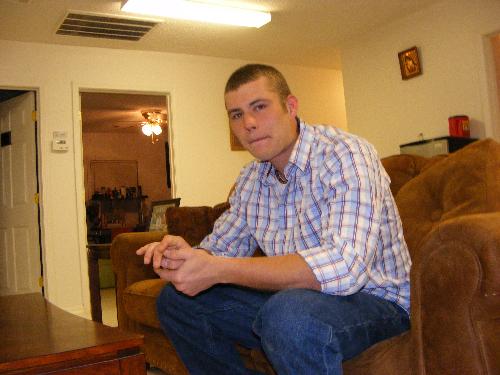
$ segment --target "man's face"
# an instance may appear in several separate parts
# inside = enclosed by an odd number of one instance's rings
[[[225,102],[231,129],[242,145],[256,158],[263,161],[269,161],[282,172],[288,161],[298,135],[295,117],[297,113],[297,99],[290,94],[286,100],[286,108],[283,107],[277,92],[273,90],[266,77],[261,77],[256,80],[245,84],[236,89],[225,94]]]

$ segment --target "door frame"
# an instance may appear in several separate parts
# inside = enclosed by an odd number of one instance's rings
[[[36,167],[36,172],[38,200],[38,227],[39,257],[41,269],[41,275],[37,276],[42,278],[42,286],[41,290],[43,296],[49,296],[49,286],[46,277],[47,273],[46,268],[45,239],[44,222],[43,197],[42,169],[41,138],[41,109],[40,88],[31,86],[4,85],[0,85],[0,90],[16,90],[29,92],[33,92],[35,97],[35,108],[36,112],[35,127],[36,133],[35,133]]]
[[[77,218],[78,228],[77,232],[79,247],[82,295],[85,313],[90,317],[91,306],[90,305],[90,295],[87,254],[87,228],[86,219],[85,196],[84,164],[83,155],[83,137],[81,115],[81,100],[80,93],[84,92],[99,93],[132,94],[139,94],[165,96],[168,114],[168,135],[170,164],[171,184],[171,193],[173,198],[176,198],[175,168],[175,154],[173,144],[173,121],[171,107],[172,91],[159,91],[143,89],[132,89],[112,87],[99,87],[73,82],[72,87],[73,119],[73,136],[74,162],[77,209]]]
[[[497,83],[500,79],[496,73],[495,58],[494,58],[492,45],[490,40],[492,36],[500,34],[500,30],[495,31],[481,36],[480,48],[482,53],[479,54],[481,59],[479,79],[480,79],[481,93],[481,100],[483,104],[483,113],[485,125],[487,128],[485,129],[486,135],[500,141],[500,107],[499,88]]]

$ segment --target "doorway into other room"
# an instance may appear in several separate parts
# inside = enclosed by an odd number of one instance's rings
[[[81,91],[80,94],[87,236],[87,243],[98,255],[97,280],[92,280],[91,270],[89,265],[92,318],[99,320],[99,310],[102,310],[102,322],[116,327],[116,311],[114,287],[114,278],[109,257],[110,244],[116,235],[126,232],[148,231],[152,205],[156,202],[173,198],[173,185],[170,162],[171,158],[169,120],[169,95],[155,95],[136,93]],[[97,309],[96,304],[100,304],[101,309]]]

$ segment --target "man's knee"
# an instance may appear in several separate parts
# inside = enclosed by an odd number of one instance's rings
[[[318,331],[318,326],[323,324],[312,317],[309,310],[310,304],[317,292],[311,290],[299,289],[291,289],[278,292],[271,297],[264,305],[257,314],[253,327],[256,334],[260,336],[263,341],[269,340],[276,341],[286,341],[303,339],[311,329]],[[326,335],[324,340],[328,340],[327,335]],[[329,331],[328,327],[322,327],[327,329]]]
[[[271,296],[268,300],[262,307],[258,313],[257,318],[267,321],[281,321],[287,317],[290,319],[292,315],[296,314],[298,309],[302,309],[302,304],[303,296],[309,292],[307,290],[299,289],[290,289],[278,292]]]

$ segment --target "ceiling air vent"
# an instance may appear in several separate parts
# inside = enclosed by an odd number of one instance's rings
[[[124,40],[135,41],[139,40],[159,22],[150,20],[143,20],[135,18],[113,16],[109,15],[69,12],[56,32],[58,34],[65,35]]]

